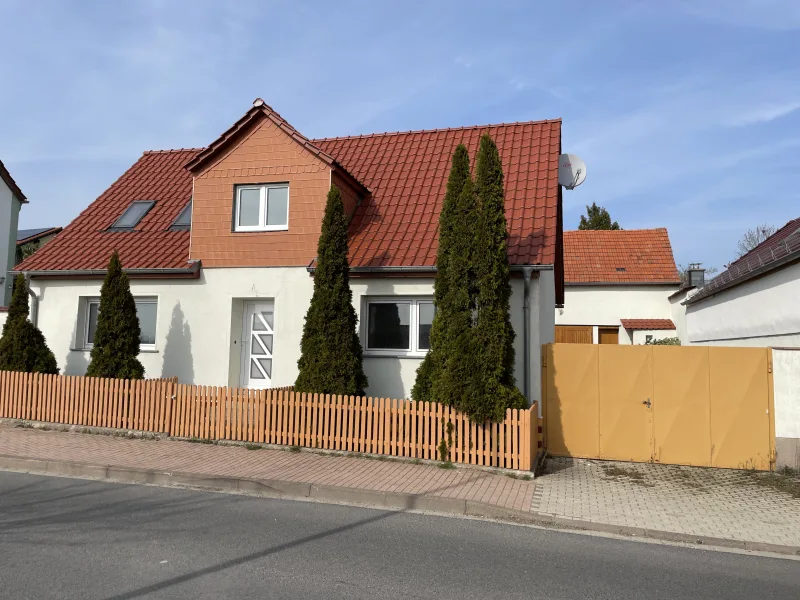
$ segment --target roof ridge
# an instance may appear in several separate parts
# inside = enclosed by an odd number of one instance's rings
[[[565,230],[564,233],[591,232],[616,233],[614,234],[628,232],[626,233],[649,231],[668,231],[666,227],[663,226],[659,227],[640,228],[632,229],[618,229],[614,230],[608,229],[589,229],[583,230],[579,229],[571,230]]]
[[[202,147],[200,148],[187,148],[165,149],[157,149],[145,150],[142,155],[156,154],[167,153],[190,152],[198,152],[206,149]]]
[[[344,136],[339,136],[319,138],[309,138],[312,143],[339,140],[404,135],[423,133],[437,133],[449,131],[458,131],[502,127],[507,127],[519,125],[529,125],[555,123],[562,123],[562,118],[549,119],[525,121],[505,123],[500,123],[454,127],[401,131],[381,132]]]

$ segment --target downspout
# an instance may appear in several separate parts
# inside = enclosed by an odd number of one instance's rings
[[[534,268],[531,266],[522,266],[524,284],[523,307],[523,354],[524,358],[523,371],[523,386],[526,399],[530,405],[531,400],[530,389],[530,292],[530,286],[532,274]]]
[[[38,317],[39,299],[35,292],[31,289],[30,284],[31,279],[30,274],[26,273],[24,275],[26,288],[32,300],[31,303],[31,307],[30,320],[33,325],[38,327]]]

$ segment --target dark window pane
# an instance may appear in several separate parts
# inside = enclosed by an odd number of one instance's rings
[[[261,190],[254,188],[244,188],[239,191],[239,211],[238,226],[256,227],[261,225],[260,220],[260,202]]]
[[[410,303],[370,303],[368,307],[368,335],[367,346],[372,349],[410,350]]]
[[[97,321],[99,309],[99,303],[89,303],[88,317],[87,338],[87,343],[92,344],[94,343],[94,339],[97,326]]]
[[[268,188],[267,209],[267,225],[272,226],[277,226],[286,225],[288,221],[288,187],[281,187],[279,188]]]
[[[418,305],[419,316],[418,339],[418,346],[420,350],[428,350],[430,347],[430,332],[435,310],[432,302],[419,302]]]
[[[112,228],[118,228],[127,229],[135,227],[155,203],[151,201],[136,201],[131,204],[117,221],[113,224]]]
[[[191,201],[181,212],[173,224],[173,227],[188,228],[191,226],[192,204]]]
[[[140,336],[140,344],[155,345],[156,329],[157,303],[150,301],[148,302],[136,302],[137,318],[138,316],[141,331]]]

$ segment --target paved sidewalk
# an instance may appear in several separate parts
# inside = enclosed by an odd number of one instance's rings
[[[547,461],[545,474],[531,481],[477,468],[442,469],[434,465],[272,449],[249,450],[240,446],[214,445],[164,439],[154,440],[22,428],[0,423],[0,467],[62,474],[85,475],[140,483],[177,484],[378,506],[502,517],[539,523],[675,540],[800,554],[800,499],[766,484],[750,472],[556,458]]]
[[[271,449],[249,450],[240,446],[215,445],[173,440],[129,439],[111,436],[31,429],[0,425],[0,455],[51,461],[64,461],[114,467],[188,473],[206,476],[294,482],[345,488],[478,502],[516,511],[529,511],[533,495],[533,482],[483,470],[466,468],[444,469],[430,465]]]
[[[543,475],[537,478],[532,511],[538,515],[610,525],[657,530],[702,537],[710,537],[800,547],[800,500],[789,493],[764,484],[766,478],[777,479],[777,475],[725,469],[714,469],[563,458],[549,458]]]

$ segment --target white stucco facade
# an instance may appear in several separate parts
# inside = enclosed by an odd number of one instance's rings
[[[0,177],[0,279],[2,283],[0,287],[0,306],[5,306],[10,299],[12,282],[8,275],[8,271],[14,267],[18,221],[21,204],[20,200],[16,198],[5,182]]]
[[[278,387],[293,385],[296,377],[304,319],[313,293],[313,279],[305,268],[218,268],[201,270],[200,279],[131,279],[131,291],[135,298],[157,298],[156,335],[155,349],[139,354],[148,378],[177,376],[181,383],[224,386],[241,386],[241,351],[243,339],[243,310],[246,302],[268,300],[274,301],[274,342],[271,386]],[[91,352],[83,346],[87,299],[99,297],[102,281],[73,279],[51,280],[33,278],[31,288],[39,298],[38,325],[55,355],[62,374],[83,375],[88,365]],[[529,386],[531,400],[538,400],[540,395],[540,345],[554,340],[553,312],[555,287],[552,269],[535,273],[530,283]],[[365,350],[364,369],[370,381],[367,394],[395,398],[409,398],[421,357],[372,356]],[[433,278],[397,277],[354,278],[351,283],[363,343],[365,337],[364,308],[369,297],[398,297],[433,298]],[[524,392],[523,279],[515,276],[512,280],[511,317],[515,333],[516,366],[515,371],[518,387]]]
[[[238,268],[234,269],[202,269],[200,278],[195,280],[131,280],[131,292],[136,297],[158,298],[155,350],[141,353],[140,357],[148,378],[177,376],[180,382],[204,385],[239,385],[242,338],[242,311],[245,300],[274,299],[275,329],[272,387],[291,386],[296,379],[303,323],[313,290],[313,280],[305,268]],[[53,280],[33,279],[31,287],[40,298],[38,323],[64,374],[79,375],[84,373],[89,361],[89,351],[82,348],[82,299],[99,296],[102,280]]]
[[[383,356],[370,355],[365,342],[365,306],[368,298],[400,297],[419,298],[433,298],[433,278],[396,278],[351,278],[354,304],[358,313],[362,345],[365,349],[364,368],[369,381],[368,394],[398,398],[409,398],[416,378],[416,371],[423,359],[417,357]],[[544,270],[533,274],[529,292],[530,315],[529,348],[529,401],[540,400],[541,374],[541,344],[553,342],[554,334],[553,307],[555,303],[555,284],[552,270]],[[515,374],[517,386],[524,394],[524,313],[523,309],[524,283],[523,278],[515,277],[512,281],[512,295],[510,303],[512,326],[515,332]]]
[[[782,350],[774,349],[773,354],[773,366],[775,429],[777,460],[778,467],[787,466],[796,469],[800,468],[800,349],[794,350]]]
[[[630,332],[624,329],[621,324],[621,319],[673,319],[673,307],[668,298],[677,291],[678,285],[568,285],[565,290],[565,303],[563,309],[555,309],[555,325],[574,325],[593,326],[593,343],[598,343],[598,327],[619,327],[619,344],[635,344],[644,343],[645,335],[655,335],[657,340],[662,337],[672,337],[677,335],[675,330],[643,331]]]
[[[689,343],[738,346],[757,346],[800,347],[800,264],[797,263],[721,292],[717,295],[686,307],[686,325]]]

